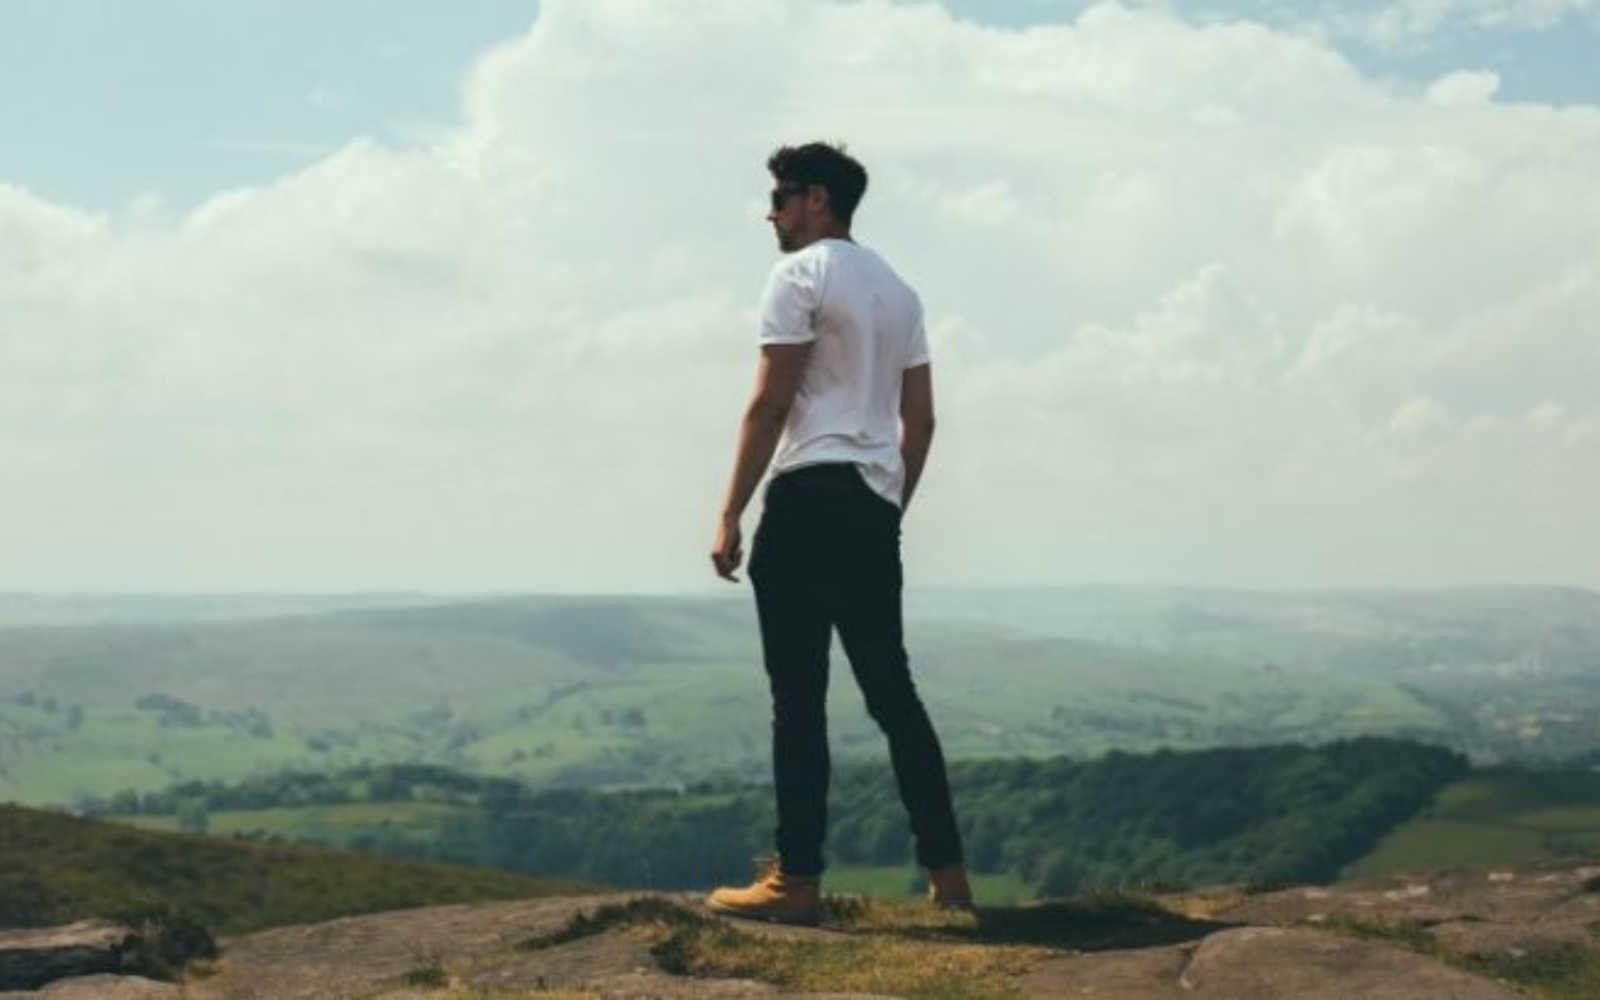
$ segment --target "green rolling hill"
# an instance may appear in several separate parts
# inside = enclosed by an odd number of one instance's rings
[[[0,801],[83,804],[192,779],[234,779],[291,768],[333,770],[366,762],[431,762],[553,786],[629,786],[689,783],[714,775],[760,778],[767,772],[768,709],[752,611],[746,599],[523,597],[443,601],[414,597],[179,599],[8,597],[0,600],[0,731]],[[1600,749],[1590,720],[1600,708],[1600,596],[1564,589],[1259,592],[1102,587],[1047,590],[913,592],[908,599],[912,651],[921,686],[952,757],[1039,756],[1305,742],[1378,734],[1445,743],[1480,760],[1569,757]],[[882,744],[842,667],[832,688],[834,746],[841,760],[879,758]]]

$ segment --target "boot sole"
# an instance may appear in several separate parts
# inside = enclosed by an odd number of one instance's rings
[[[709,911],[718,915],[781,925],[815,927],[820,923],[820,914],[802,914],[794,915],[746,910],[727,906],[708,900],[704,904]]]

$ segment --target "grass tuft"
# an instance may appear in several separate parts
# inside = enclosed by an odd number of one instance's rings
[[[1515,985],[1547,1000],[1591,1000],[1600,995],[1600,951],[1569,945],[1558,945],[1522,953],[1466,957],[1454,963],[1467,970]]]
[[[1459,953],[1448,948],[1436,939],[1427,925],[1416,920],[1366,921],[1348,920],[1329,921],[1328,929],[1358,936],[1384,940],[1428,956],[1467,972],[1493,979],[1545,1000],[1591,1000],[1600,995],[1600,951],[1571,945],[1560,945],[1493,955]]]
[[[450,977],[448,972],[439,960],[434,959],[405,972],[401,978],[404,984],[412,987],[433,989],[450,986]]]
[[[533,987],[474,987],[458,985],[452,985],[441,988],[419,987],[427,991],[426,995],[444,1000],[603,1000],[604,994],[592,990],[537,986]]]
[[[163,981],[177,981],[211,971],[211,963],[219,956],[219,949],[211,933],[195,920],[164,907],[155,907],[139,912],[122,911],[114,915],[114,919],[133,928],[135,932],[131,945],[121,956],[121,969],[125,973]]]
[[[1117,892],[1103,892],[1056,903],[970,912],[942,910],[925,901],[836,896],[824,897],[822,930],[794,935],[767,933],[761,924],[719,919],[662,897],[643,897],[577,914],[562,929],[524,942],[522,948],[548,948],[621,927],[637,929],[652,939],[652,953],[663,970],[682,976],[756,979],[801,992],[857,992],[933,998],[1007,998],[1021,996],[1014,979],[1063,949],[1090,950],[1193,940],[1217,926],[1171,914],[1149,898]]]
[[[1435,937],[1427,924],[1411,919],[1362,920],[1351,918],[1337,918],[1329,921],[1324,925],[1326,929],[1358,937],[1386,941],[1415,952],[1448,961],[1450,957]]]
[[[644,896],[618,903],[604,905],[593,911],[579,911],[562,927],[551,933],[530,938],[522,942],[518,947],[524,950],[539,950],[598,935],[616,927],[629,926],[674,930],[701,922],[710,922],[710,918],[693,913],[682,906],[660,897]]]

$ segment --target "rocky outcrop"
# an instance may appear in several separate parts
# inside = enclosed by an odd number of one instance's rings
[[[1600,945],[1600,865],[1568,868],[1540,869],[1467,870],[1387,878],[1334,886],[1296,888],[1254,897],[1222,910],[1224,919],[1243,923],[1407,933],[1451,953],[1482,958],[1515,957],[1525,953],[1562,946],[1590,948]]]
[[[1449,872],[1262,893],[1223,889],[1158,899],[1173,917],[1169,924],[1133,913],[1124,928],[1050,931],[1050,906],[994,909],[981,914],[976,927],[950,933],[959,943],[1043,945],[1031,967],[1008,974],[1008,981],[1026,995],[1115,997],[1121,1000],[1278,1000],[1359,1000],[1512,1000],[1529,994],[1475,971],[1554,949],[1591,956],[1600,948],[1600,867]],[[519,989],[564,989],[595,996],[636,998],[801,996],[749,978],[698,979],[670,974],[655,958],[649,937],[636,926],[594,924],[586,933],[569,933],[575,917],[642,894],[566,899],[537,899],[404,910],[265,931],[229,939],[215,974],[187,982],[181,994],[201,1000],[260,998],[311,1000],[356,996],[425,997],[442,982],[491,993]],[[65,999],[175,996],[176,987],[144,980],[102,977],[59,980],[46,992]],[[847,921],[813,930],[730,923],[742,935],[827,948],[888,931],[853,926]],[[662,906],[700,913],[695,897],[653,894]],[[550,942],[536,951],[519,946],[535,937]],[[116,939],[109,925],[75,925],[101,928],[102,940]],[[64,939],[30,931],[39,942]]]
[[[0,992],[0,998],[7,1000],[111,1000],[178,1000],[182,995],[182,988],[174,984],[156,981],[133,975],[120,975],[107,973],[56,980],[38,991],[24,992]]]
[[[1600,948],[1600,866],[1564,868],[1451,871],[1251,894],[1226,889],[1169,898],[1169,905],[1236,928],[1214,931],[1192,942],[1160,948],[1066,956],[1046,963],[1021,981],[1026,990],[1052,996],[1101,996],[1140,1000],[1216,997],[1234,1000],[1384,998],[1390,1000],[1510,1000],[1527,995],[1452,965],[1486,966],[1532,958],[1564,949],[1593,953]]]
[[[34,990],[58,979],[120,972],[123,966],[123,957],[135,941],[135,932],[124,926],[104,921],[88,920],[60,927],[34,930],[0,931],[0,990]]]
[[[1079,996],[1114,997],[1120,1000],[1180,1000],[1184,998],[1217,998],[1221,1000],[1353,1000],[1523,1000],[1523,994],[1410,951],[1377,942],[1305,930],[1270,927],[1243,927],[1211,934],[1193,945],[1125,952],[1114,951],[1053,959],[1018,981],[1029,995],[1057,997]]]

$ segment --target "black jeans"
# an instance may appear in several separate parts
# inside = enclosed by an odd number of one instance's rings
[[[885,734],[901,798],[909,814],[918,863],[931,869],[962,861],[962,848],[954,817],[942,749],[910,675],[901,623],[900,509],[872,491],[852,464],[807,465],[776,477],[767,488],[764,511],[754,539],[749,571],[756,597],[764,656],[773,702],[773,760],[778,822],[774,839],[784,873],[811,876],[822,872],[830,765],[826,717],[829,651],[833,629],[837,630],[869,712]]]

